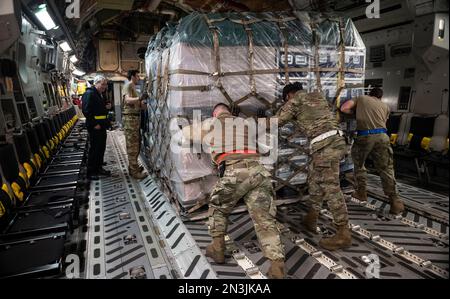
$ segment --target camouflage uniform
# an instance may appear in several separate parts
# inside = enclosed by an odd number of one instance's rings
[[[365,166],[365,162],[369,155],[370,155],[374,163],[374,165],[381,178],[384,194],[391,198],[398,198],[398,191],[396,187],[396,182],[394,173],[393,152],[390,142],[390,137],[386,134],[375,134],[377,135],[361,136],[357,137],[352,149],[352,157],[355,167],[355,176],[357,184],[357,190],[359,194],[366,194],[367,178],[367,172]]]
[[[243,148],[238,148],[235,142],[240,134],[244,135],[242,140],[256,140],[256,136],[248,136],[248,131],[236,130],[233,140],[225,139],[225,119],[236,119],[230,113],[222,113],[214,120],[222,123],[222,144],[211,144],[211,153],[213,161],[216,165],[223,161],[226,165],[226,170],[213,189],[210,199],[209,210],[209,222],[210,234],[213,238],[224,236],[227,231],[229,215],[240,199],[243,198],[248,208],[249,213],[254,223],[257,236],[262,248],[264,256],[273,261],[278,260],[284,260],[284,252],[279,231],[275,220],[276,208],[274,201],[274,192],[269,172],[259,163],[259,155],[253,145],[245,144]],[[193,141],[193,126],[183,128],[184,137]],[[205,130],[197,136],[202,138],[209,133],[210,125],[204,125]],[[233,150],[232,154],[223,150],[230,146]],[[244,155],[235,151],[248,151]]]
[[[333,216],[335,223],[340,226],[348,224],[348,213],[344,197],[340,188],[339,169],[340,160],[344,157],[346,150],[346,144],[344,138],[336,134],[319,142],[312,144],[310,153],[311,157],[308,182],[310,198],[312,206],[317,213],[322,209],[323,201],[327,201],[330,210]],[[339,130],[339,127],[336,118],[331,111],[327,101],[321,93],[307,93],[300,91],[290,100],[283,106],[277,114],[280,126],[294,120],[298,127],[310,141],[319,136],[330,131]]]
[[[218,182],[212,192],[209,207],[210,236],[215,237],[223,236],[226,233],[228,224],[228,217],[239,200],[243,197],[248,209],[249,213],[254,223],[256,233],[261,245],[264,256],[272,260],[277,260],[284,259],[284,253],[280,237],[280,233],[275,222],[276,208],[274,204],[273,189],[269,172],[255,160],[242,160],[238,161],[228,161],[226,170],[224,175]],[[239,166],[243,168],[234,168]],[[248,167],[244,164],[248,163]]]
[[[140,117],[140,107],[128,105],[124,103],[122,112],[123,118],[124,129],[126,140],[126,145],[129,164],[129,169],[130,173],[136,173],[140,172],[139,168],[138,159],[140,151],[140,126],[141,122]],[[127,95],[133,98],[139,97],[139,96],[133,84],[130,82],[125,84],[122,92],[124,98]]]

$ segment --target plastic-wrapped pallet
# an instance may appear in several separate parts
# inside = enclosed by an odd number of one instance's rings
[[[360,36],[350,19],[328,15],[300,12],[278,12],[274,13],[217,13],[209,14],[193,13],[185,17],[176,25],[168,25],[150,41],[146,57],[147,74],[150,82],[149,89],[153,101],[149,106],[149,131],[146,136],[150,150],[148,154],[155,170],[159,171],[182,207],[186,209],[208,196],[216,180],[215,171],[207,154],[176,153],[170,151],[170,138],[181,124],[173,125],[173,119],[182,119],[188,123],[192,121],[194,110],[201,110],[203,118],[211,117],[211,108],[221,102],[239,106],[243,116],[254,116],[260,108],[275,114],[279,104],[281,90],[286,84],[298,81],[309,91],[321,90],[331,103],[343,101],[363,93],[365,62],[365,48]],[[307,140],[301,136],[296,136],[292,129],[286,128],[290,133],[280,139],[280,150],[278,163],[266,166],[272,169],[277,184],[299,190],[307,182],[308,145]],[[304,150],[298,150],[299,144]]]

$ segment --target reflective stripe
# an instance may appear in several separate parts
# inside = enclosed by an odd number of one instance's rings
[[[93,117],[97,120],[104,120],[108,117],[106,115],[102,115],[100,116],[95,116]]]

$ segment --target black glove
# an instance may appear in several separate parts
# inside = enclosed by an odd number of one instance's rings
[[[231,108],[231,113],[232,115],[237,117],[238,115],[239,117],[240,111],[240,107],[238,105],[234,104],[232,104],[230,110]]]

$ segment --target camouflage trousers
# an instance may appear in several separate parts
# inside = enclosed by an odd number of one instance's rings
[[[348,213],[344,197],[340,187],[340,180],[339,176],[340,164],[340,160],[344,157],[346,150],[346,144],[344,138],[337,136],[328,138],[327,145],[312,153],[309,169],[308,185],[310,198],[312,207],[318,212],[322,209],[323,203],[325,200],[332,215],[336,225],[346,225],[348,221]]]
[[[264,256],[271,260],[277,260],[284,259],[284,250],[275,218],[276,212],[276,207],[274,203],[274,192],[271,181],[269,172],[261,165],[257,161],[251,160],[227,161],[227,167],[223,177],[219,179],[211,194],[209,209],[209,228],[211,237],[219,237],[226,234],[228,225],[228,217],[239,200],[243,198],[248,208],[250,216],[253,221],[257,237],[261,245]],[[253,164],[246,165],[246,162]]]
[[[396,183],[394,171],[393,152],[388,135],[384,134],[375,134],[373,135],[357,137],[352,149],[352,157],[355,167],[355,177],[358,193],[362,194],[366,193],[367,183],[367,171],[365,167],[365,162],[368,157],[372,159],[375,167],[380,176],[385,195],[392,197],[398,197],[398,191],[396,187]]]
[[[139,168],[138,159],[140,151],[140,115],[132,115],[124,115],[123,121],[124,125],[124,131],[126,140],[126,144],[129,166],[129,172],[138,172]]]

